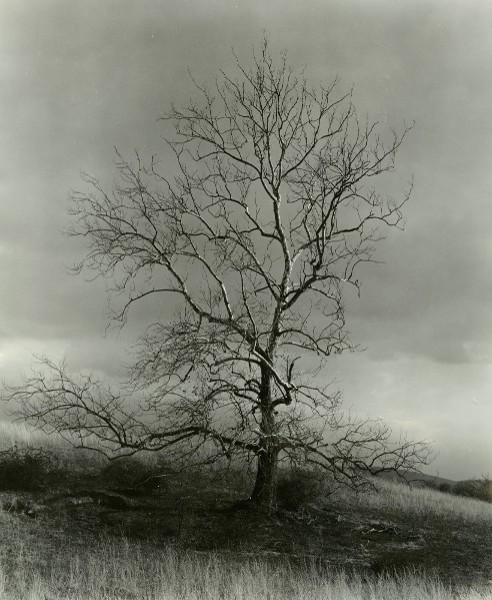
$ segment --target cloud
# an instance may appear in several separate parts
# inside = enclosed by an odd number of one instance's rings
[[[405,232],[391,235],[391,239],[381,243],[390,247],[383,255],[385,260],[384,265],[371,265],[362,270],[361,279],[363,284],[361,298],[353,299],[349,305],[349,313],[355,318],[355,327],[362,342],[371,348],[374,344],[391,348],[396,352],[425,355],[435,360],[458,362],[472,360],[477,356],[468,349],[475,345],[484,346],[491,342],[490,335],[492,323],[492,281],[490,277],[492,257],[488,230],[484,225],[492,219],[492,207],[486,207],[471,214],[467,213],[465,202],[449,207],[444,197],[437,200],[417,223],[412,223]]]
[[[419,423],[418,431],[434,430],[448,452],[474,437],[469,432],[491,415],[480,412],[463,422],[470,405],[459,401],[469,392],[485,406],[492,349],[492,246],[489,229],[492,218],[490,162],[492,158],[491,83],[486,76],[491,48],[492,5],[486,0],[397,3],[389,1],[307,2],[206,2],[95,0],[77,3],[52,0],[26,5],[15,0],[3,0],[0,24],[0,73],[4,82],[0,106],[0,339],[2,376],[29,362],[30,350],[67,354],[73,368],[100,369],[109,376],[117,376],[128,343],[159,310],[143,306],[133,313],[128,332],[104,339],[106,295],[104,282],[91,283],[66,275],[66,267],[84,256],[83,242],[63,237],[70,188],[80,188],[79,171],[89,171],[110,187],[113,180],[113,145],[127,155],[137,148],[145,155],[160,154],[164,169],[168,159],[156,118],[174,102],[179,105],[194,92],[186,70],[212,85],[218,69],[232,67],[231,46],[243,57],[267,30],[274,52],[287,46],[290,60],[298,66],[307,65],[307,76],[328,84],[338,73],[346,90],[354,83],[354,98],[362,120],[367,113],[386,127],[415,119],[416,126],[401,148],[396,172],[384,180],[383,192],[402,193],[413,174],[416,186],[406,209],[407,225],[405,232],[391,231],[375,255],[383,264],[365,265],[360,274],[363,283],[361,299],[347,296],[347,320],[354,341],[368,347],[368,352],[329,364],[329,376],[336,374],[349,402],[398,422]],[[482,431],[481,444],[490,444]]]

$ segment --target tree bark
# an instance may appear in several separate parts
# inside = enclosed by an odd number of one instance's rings
[[[257,460],[257,470],[254,488],[251,496],[251,500],[260,507],[270,513],[274,511],[276,507],[276,489],[279,451],[276,433],[275,415],[272,401],[271,386],[271,374],[265,366],[262,370],[260,397],[259,395],[261,414],[262,419],[260,425],[261,435]]]
[[[252,501],[267,512],[272,513],[276,507],[276,490],[278,463],[278,450],[272,443],[268,447],[261,450],[258,456],[257,463],[257,471],[255,483],[251,498]]]

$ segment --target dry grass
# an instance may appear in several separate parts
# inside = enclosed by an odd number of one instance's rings
[[[452,590],[431,579],[424,579],[414,572],[397,577],[381,577],[368,580],[355,573],[351,574],[341,571],[332,572],[321,569],[316,563],[307,561],[301,568],[294,569],[286,562],[272,562],[253,557],[230,554],[185,552],[172,548],[155,553],[149,548],[121,540],[101,540],[85,550],[67,548],[62,552],[47,555],[44,561],[37,555],[35,546],[20,547],[14,559],[3,556],[0,561],[0,597],[5,600],[145,600],[394,600],[449,600],[459,598],[465,600],[490,600],[492,594],[485,590]]]
[[[366,572],[329,568],[319,558],[291,561],[270,551],[228,552],[195,551],[175,540],[166,547],[157,548],[151,540],[129,538],[115,532],[105,537],[97,526],[75,531],[60,516],[57,522],[49,513],[37,519],[0,510],[0,600],[242,600],[452,600],[492,600],[492,587],[486,588],[486,579],[473,588],[451,588],[430,575],[422,576],[420,571],[405,570],[396,575],[370,575]],[[436,532],[442,524],[454,530],[462,524],[468,535],[466,544],[477,544],[476,530],[483,537],[492,525],[492,505],[427,489],[421,489],[382,481],[378,483],[379,492],[357,497],[348,494],[338,499],[342,519],[330,521],[328,537],[335,539],[336,527],[343,529],[351,518],[355,521],[346,525],[355,532],[349,541],[359,548],[361,541],[377,547],[382,540],[361,537],[359,525],[365,520],[399,517],[403,530],[428,520],[428,533]],[[67,451],[58,441],[39,434],[33,434],[23,427],[0,422],[0,433],[5,448],[15,444]],[[282,531],[290,526],[284,521],[278,525]],[[317,514],[324,514],[320,500]],[[388,541],[399,540],[401,534]],[[332,507],[334,516],[338,508]]]
[[[362,506],[370,509],[383,510],[396,514],[421,518],[437,518],[443,520],[451,520],[466,523],[492,523],[492,503],[488,503],[474,499],[451,495],[434,489],[414,487],[403,484],[379,480],[377,484],[377,491],[366,493],[358,497],[352,497],[351,502],[357,502]]]
[[[69,445],[58,436],[54,434],[49,436],[43,433],[34,430],[21,423],[14,423],[3,420],[0,420],[0,451],[16,445],[30,447],[41,447],[54,450],[65,448]]]

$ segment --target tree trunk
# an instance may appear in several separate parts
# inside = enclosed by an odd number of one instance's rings
[[[276,509],[276,491],[278,460],[278,449],[270,444],[270,447],[265,448],[260,451],[257,461],[257,471],[254,489],[251,496],[251,500],[270,514]]]
[[[260,444],[257,460],[257,471],[255,485],[251,496],[251,500],[269,513],[274,512],[276,505],[276,490],[279,448],[276,436],[276,429],[275,416],[272,404],[271,385],[271,372],[266,368],[262,369],[261,388],[259,399],[262,419],[260,426],[261,433]]]

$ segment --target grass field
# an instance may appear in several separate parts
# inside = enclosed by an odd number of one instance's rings
[[[149,547],[129,542],[123,538],[116,540],[101,540],[84,549],[67,546],[61,551],[51,553],[44,560],[37,553],[33,539],[26,547],[19,538],[11,550],[16,552],[15,558],[3,555],[0,573],[0,598],[7,600],[100,600],[104,599],[191,600],[295,600],[406,600],[491,599],[491,592],[482,586],[457,588],[447,587],[435,579],[411,571],[394,576],[365,577],[356,572],[324,569],[316,561],[307,559],[294,568],[287,560],[273,561],[267,557],[225,553],[200,553],[172,548],[153,553]],[[3,517],[2,527],[7,525]],[[14,530],[18,527],[11,523]]]
[[[361,504],[367,508],[386,510],[424,519],[434,517],[441,519],[462,522],[464,527],[468,523],[489,523],[492,519],[492,504],[471,498],[467,498],[439,492],[433,489],[394,484],[386,481],[377,481],[378,493],[365,494],[357,499]]]
[[[35,489],[0,491],[0,531],[0,600],[99,600],[108,599],[217,600],[292,600],[404,600],[492,599],[492,504],[383,481],[377,483],[378,491],[357,496],[348,492],[335,495],[324,494],[323,490],[295,509],[281,509],[271,519],[250,510],[234,509],[234,502],[246,496],[250,482],[244,474],[219,470],[184,473],[163,479],[160,487],[132,497],[123,494],[121,486],[143,468],[144,462],[135,461],[109,468],[98,458],[69,451],[53,439],[44,448],[63,455],[62,468]],[[30,436],[27,430],[11,428],[9,442],[23,447],[43,444],[42,436]],[[27,514],[25,506],[32,506],[37,514]]]

